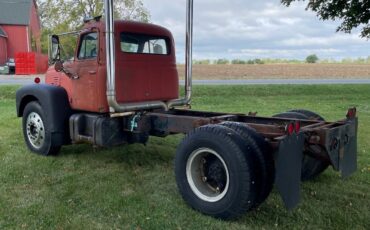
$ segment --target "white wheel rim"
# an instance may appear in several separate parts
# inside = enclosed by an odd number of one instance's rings
[[[228,168],[224,160],[218,153],[211,149],[207,148],[201,148],[192,152],[187,161],[186,168],[186,174],[187,180],[191,189],[198,198],[204,201],[209,202],[217,202],[224,198],[228,191],[229,187],[229,173]],[[215,186],[215,180],[209,181],[207,177],[207,173],[205,168],[207,163],[206,159],[210,157],[213,159],[213,162],[220,161],[216,163],[222,175],[226,181],[221,182],[226,184],[223,186]]]
[[[28,116],[26,122],[26,134],[30,144],[36,149],[40,149],[44,144],[45,140],[45,128],[42,120],[40,115],[39,114],[35,112],[31,112]]]

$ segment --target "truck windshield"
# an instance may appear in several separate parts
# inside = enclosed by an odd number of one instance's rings
[[[142,34],[126,33],[121,33],[120,35],[121,41],[120,45],[121,47],[121,51],[127,53],[146,54],[167,55],[170,53],[169,46],[168,38],[164,37],[147,35]]]

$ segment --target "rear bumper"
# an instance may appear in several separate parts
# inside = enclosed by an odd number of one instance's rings
[[[351,119],[347,120],[345,124],[326,130],[325,135],[325,148],[330,158],[331,164],[334,169],[341,172],[342,177],[347,177],[356,171],[357,167],[357,139],[358,121],[358,117]]]

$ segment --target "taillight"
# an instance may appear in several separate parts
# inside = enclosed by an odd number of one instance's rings
[[[38,84],[41,82],[41,79],[38,77],[37,76],[34,80],[35,83]]]
[[[298,134],[300,131],[301,127],[301,123],[298,121],[296,121],[295,124],[295,132]]]
[[[289,135],[292,135],[295,130],[294,124],[292,123],[290,123],[287,127],[287,131]]]
[[[348,111],[346,117],[349,119],[355,118],[356,116],[356,112],[357,112],[355,107],[353,108],[348,109]]]

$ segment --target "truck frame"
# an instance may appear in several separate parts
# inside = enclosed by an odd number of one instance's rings
[[[58,154],[63,145],[87,143],[97,146],[109,147],[124,144],[147,143],[149,136],[165,137],[169,135],[182,133],[186,135],[179,145],[175,157],[175,172],[178,188],[184,200],[193,208],[207,215],[223,219],[233,219],[259,206],[269,195],[275,185],[287,208],[292,210],[300,201],[300,182],[315,178],[330,165],[345,177],[350,175],[357,169],[357,133],[358,121],[355,108],[350,108],[344,119],[334,122],[327,122],[319,115],[313,112],[301,109],[289,111],[270,117],[259,117],[254,113],[242,114],[198,111],[190,109],[192,89],[193,0],[187,0],[185,97],[179,99],[179,83],[176,65],[174,40],[171,33],[163,27],[144,23],[124,21],[113,21],[113,0],[104,0],[105,18],[98,17],[85,21],[85,27],[80,31],[74,32],[78,37],[74,59],[69,61],[61,59],[60,37],[66,34],[50,36],[49,60],[51,65],[46,75],[46,84],[35,84],[21,87],[16,94],[17,117],[22,117],[23,133],[26,144],[31,151],[45,156]]]

